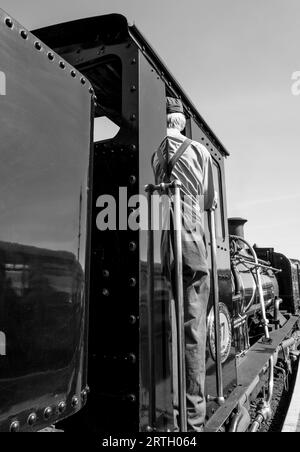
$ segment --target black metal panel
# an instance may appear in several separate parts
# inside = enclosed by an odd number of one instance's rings
[[[86,388],[87,316],[86,292],[87,288],[87,222],[91,126],[91,97],[88,83],[80,79],[81,75],[65,62],[63,68],[59,66],[59,57],[42,43],[36,44],[37,39],[0,10],[0,68],[6,76],[6,94],[0,96],[0,129],[1,133],[0,156],[0,273],[1,277],[0,298],[0,331],[6,342],[0,357],[0,430],[19,429],[23,430],[38,429],[79,410],[85,400],[85,394],[80,393]]]
[[[190,99],[177,81],[170,72],[162,60],[148,42],[137,27],[134,25],[129,27],[129,32],[132,38],[137,44],[151,64],[152,66],[165,83],[170,95],[172,96],[181,98],[183,104],[189,116],[190,116],[201,126],[201,130],[209,137],[210,141],[224,157],[230,155],[223,145],[202,117]]]
[[[119,14],[111,14],[101,16],[82,19],[60,24],[54,25],[40,29],[33,30],[32,33],[44,42],[46,42],[50,47],[58,49],[58,53],[60,53],[60,47],[64,48],[67,46],[72,46],[84,43],[84,48],[90,48],[96,45],[107,45],[123,43],[129,36],[128,31],[128,26],[126,18]]]

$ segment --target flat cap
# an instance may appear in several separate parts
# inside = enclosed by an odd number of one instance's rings
[[[183,106],[181,100],[176,98],[168,97],[166,99],[166,104],[167,114],[174,113],[184,113]]]

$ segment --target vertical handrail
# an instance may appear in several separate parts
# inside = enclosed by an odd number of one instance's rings
[[[149,427],[155,427],[156,405],[155,368],[154,308],[154,242],[152,226],[152,208],[151,197],[154,191],[169,193],[169,189],[174,189],[174,216],[173,220],[174,226],[174,250],[175,272],[175,303],[177,327],[177,354],[178,376],[179,427],[181,432],[187,432],[186,395],[186,379],[185,356],[184,314],[183,286],[182,263],[182,256],[181,217],[182,219],[180,188],[181,184],[178,180],[171,183],[164,183],[157,185],[148,184],[145,188],[147,193],[148,209],[148,253],[147,257],[148,263],[148,322],[149,374],[150,381],[149,388]]]
[[[179,413],[179,426],[181,432],[187,432],[186,394],[186,377],[185,354],[184,314],[183,285],[182,262],[182,235],[181,237],[182,219],[180,189],[181,184],[178,180],[173,182],[174,190],[174,225],[175,245],[174,250],[175,270],[176,292],[176,301],[177,333],[178,375],[178,391]]]
[[[211,263],[212,267],[213,289],[213,297],[214,319],[215,345],[215,352],[216,374],[217,400],[220,404],[224,402],[223,385],[222,364],[221,361],[221,348],[220,325],[219,300],[219,287],[218,283],[217,260],[217,248],[216,244],[215,223],[215,214],[214,210],[209,210],[208,215],[211,243]]]
[[[154,307],[154,241],[152,223],[152,186],[150,185],[145,188],[147,192],[148,212],[148,238],[147,261],[147,270],[148,274],[147,291],[148,298],[147,303],[148,325],[148,341],[149,363],[148,369],[149,375],[149,427],[153,429],[155,428],[156,418],[156,381],[155,374],[156,376],[155,367],[155,330]]]

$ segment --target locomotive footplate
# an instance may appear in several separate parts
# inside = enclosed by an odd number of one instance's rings
[[[222,406],[217,411],[215,415],[211,417],[204,428],[204,432],[217,432],[222,426],[239,403],[243,401],[246,393],[251,392],[254,388],[249,389],[256,377],[258,377],[268,362],[270,358],[276,351],[285,338],[291,333],[296,323],[299,319],[299,316],[291,316],[282,328],[274,331],[270,333],[271,343],[266,343],[261,339],[249,349],[238,368],[238,385]]]

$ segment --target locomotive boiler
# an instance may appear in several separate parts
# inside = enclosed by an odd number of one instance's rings
[[[113,14],[59,24],[30,32],[4,12],[0,10],[0,72],[5,75],[6,89],[0,96],[1,166],[0,287],[0,431],[36,431],[58,422],[65,431],[106,432],[172,432],[174,428],[173,396],[175,380],[174,368],[179,369],[180,349],[171,319],[176,319],[176,300],[163,271],[160,253],[161,230],[157,227],[152,234],[138,222],[140,207],[147,197],[145,187],[154,183],[150,158],[166,134],[165,96],[181,98],[187,120],[185,135],[203,144],[212,155],[214,178],[220,201],[213,217],[204,216],[212,288],[207,313],[208,329],[206,363],[207,431],[257,431],[270,416],[275,373],[280,367],[288,376],[298,358],[300,297],[299,290],[300,262],[278,253],[272,248],[259,248],[248,243],[243,231],[245,219],[227,217],[225,161],[229,153],[137,27],[129,25],[125,17]],[[251,415],[251,404],[259,398],[260,402],[255,413]],[[99,215],[106,221],[100,227]]]

